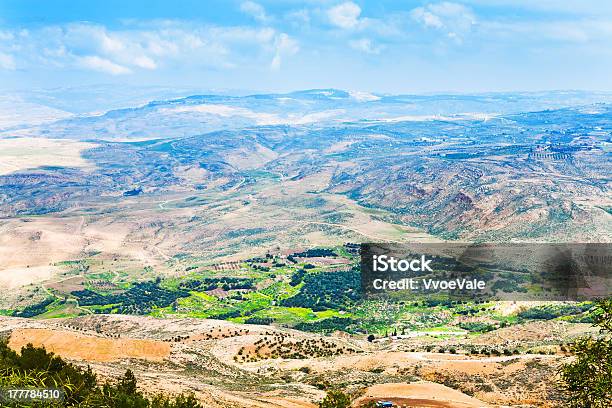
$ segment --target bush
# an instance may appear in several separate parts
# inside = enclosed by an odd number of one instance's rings
[[[497,327],[493,324],[482,322],[463,322],[458,325],[463,329],[472,332],[481,332],[483,333],[495,330]]]
[[[571,350],[575,355],[576,359],[571,363],[564,365],[561,369],[561,375],[562,387],[568,396],[570,408],[600,408],[609,407],[612,400],[612,299],[598,301],[595,309],[592,313],[595,324],[601,328],[602,337],[598,338],[585,337],[577,341],[572,345]]]
[[[115,383],[106,382],[102,386],[98,382],[96,376],[89,368],[85,370],[64,361],[60,357],[48,352],[43,348],[34,347],[30,344],[22,348],[20,355],[11,350],[4,340],[0,345],[0,388],[9,387],[62,388],[65,393],[65,399],[62,406],[75,406],[93,408],[203,408],[193,395],[180,395],[174,398],[163,395],[157,395],[151,398],[144,396],[137,388],[137,381],[133,373],[129,370]],[[16,407],[21,405],[4,403],[5,407]]]
[[[334,316],[329,318],[317,321],[311,322],[301,322],[296,324],[294,328],[301,331],[314,332],[331,332],[339,330],[344,331],[351,332],[351,326],[355,325],[360,322],[352,318],[344,317],[340,317]]]
[[[564,316],[578,315],[592,308],[592,304],[586,303],[585,304],[575,305],[545,305],[532,308],[519,312],[518,314],[519,318],[528,319],[549,320]]]
[[[349,408],[351,403],[349,398],[346,394],[341,391],[337,390],[330,390],[327,394],[324,400],[319,403],[319,408]]]

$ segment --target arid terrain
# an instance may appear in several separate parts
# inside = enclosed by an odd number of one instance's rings
[[[560,365],[572,359],[567,344],[584,335],[594,335],[590,301],[550,302],[447,301],[438,299],[373,299],[363,296],[360,277],[360,243],[393,243],[609,243],[612,236],[611,155],[612,107],[580,93],[401,96],[383,95],[357,99],[350,93],[333,89],[250,96],[197,95],[104,112],[69,114],[28,121],[18,116],[0,126],[0,333],[15,351],[31,342],[112,380],[131,368],[145,391],[194,392],[208,408],[314,407],[335,387],[351,396],[354,408],[379,399],[410,407],[561,406],[564,401],[556,382]],[[538,292],[538,282],[531,280],[528,291]]]
[[[27,342],[46,348],[82,365],[91,365],[101,376],[116,377],[129,366],[150,390],[194,391],[209,407],[316,407],[330,383],[346,389],[355,397],[355,408],[371,399],[394,401],[407,406],[458,407],[507,406],[546,406],[552,404],[559,394],[554,385],[557,367],[569,358],[560,347],[585,333],[594,331],[589,325],[551,322],[526,324],[496,331],[476,338],[431,335],[415,339],[386,339],[373,343],[360,339],[337,335],[324,336],[268,326],[242,325],[214,320],[188,319],[155,319],[148,317],[101,315],[66,319],[39,320],[1,318],[3,335],[9,336],[9,345],[17,350]],[[285,356],[273,356],[262,352],[258,361],[243,362],[236,358],[241,351],[264,343],[281,346]],[[507,347],[519,348],[521,352],[513,355],[487,356],[468,352],[474,347],[488,349]],[[294,359],[288,355],[301,344],[308,344],[312,354],[333,349],[332,355]],[[425,348],[432,345],[437,349],[456,347],[456,353],[427,352]]]

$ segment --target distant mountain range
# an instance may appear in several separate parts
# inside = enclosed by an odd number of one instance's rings
[[[569,91],[530,93],[497,93],[470,95],[387,95],[329,89],[306,90],[282,94],[259,94],[239,96],[208,94],[158,100],[137,104],[147,93],[139,89],[132,98],[121,94],[116,98],[136,107],[106,110],[110,96],[101,88],[92,92],[92,100],[86,101],[87,89],[77,93],[73,91],[27,95],[6,95],[0,99],[0,104],[6,105],[5,115],[0,117],[0,137],[15,136],[39,136],[88,140],[139,140],[182,137],[218,130],[227,130],[261,126],[333,126],[343,123],[449,121],[469,119],[486,120],[502,115],[583,106],[612,102],[612,94]],[[149,96],[172,95],[181,91],[151,90]],[[83,105],[89,106],[94,113],[83,111]],[[99,101],[99,108],[90,106]],[[75,101],[69,102],[76,94]]]
[[[465,95],[385,96],[326,89],[288,93],[243,96],[203,95],[151,102],[138,107],[113,110],[97,115],[81,115],[3,132],[4,137],[26,136],[93,141],[98,147],[85,150],[81,157],[93,166],[93,172],[73,167],[43,167],[35,171],[20,171],[0,177],[3,188],[1,215],[57,212],[103,196],[129,192],[160,195],[178,191],[189,192],[217,189],[243,189],[244,197],[251,197],[247,187],[265,175],[277,177],[280,189],[288,179],[310,192],[309,180],[323,180],[316,193],[344,195],[362,206],[384,209],[393,213],[396,222],[417,226],[443,238],[493,239],[523,238],[570,239],[603,239],[610,234],[610,152],[612,129],[612,104],[592,101],[608,99],[608,95],[571,92]]]

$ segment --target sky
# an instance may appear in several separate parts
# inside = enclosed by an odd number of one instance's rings
[[[343,1],[321,0],[209,0],[87,0],[0,0],[0,91],[86,86],[98,84],[203,88],[225,90],[286,91],[301,89],[332,88],[387,93],[530,91],[570,89],[612,91],[612,2],[597,0],[558,1],[546,0],[469,0],[459,1],[361,0]]]

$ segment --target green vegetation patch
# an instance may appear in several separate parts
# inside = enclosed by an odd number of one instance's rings
[[[21,317],[28,318],[37,316],[46,312],[48,307],[57,300],[53,297],[47,297],[47,298],[38,303],[26,307],[20,311],[14,311],[12,315],[16,317]]]
[[[147,314],[151,312],[154,307],[167,307],[176,301],[180,298],[190,296],[189,292],[185,290],[168,290],[160,287],[161,279],[153,281],[136,283],[125,292],[118,294],[103,295],[88,289],[70,292],[72,295],[78,298],[80,306],[91,306],[117,304],[117,312],[128,314]]]
[[[564,316],[568,316],[581,314],[589,310],[593,307],[593,304],[589,302],[578,304],[571,304],[545,305],[532,308],[519,312],[518,317],[525,319],[549,320]]]
[[[282,301],[280,305],[290,307],[300,307],[309,308],[315,311],[321,311],[331,309],[348,310],[354,303],[360,299],[360,276],[357,270],[353,269],[349,271],[307,273],[303,279],[303,285],[298,294]]]
[[[327,333],[337,331],[341,331],[350,332],[354,331],[353,326],[359,325],[359,321],[348,317],[334,317],[336,316],[330,318],[321,320],[314,322],[305,322],[297,324],[295,328],[299,330],[313,332],[322,332]]]

